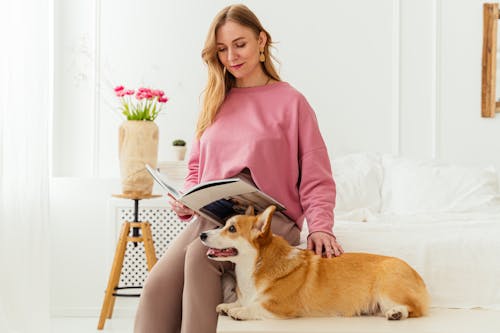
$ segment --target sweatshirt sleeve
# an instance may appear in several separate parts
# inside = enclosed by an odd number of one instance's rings
[[[185,191],[199,183],[199,161],[200,147],[200,143],[199,139],[195,139],[191,147],[188,163],[188,173],[185,179],[183,191]]]
[[[300,178],[299,187],[300,201],[307,221],[310,234],[314,232],[322,231],[333,235],[334,216],[334,212],[336,193],[335,183],[332,174],[327,148],[321,135],[315,113],[304,98],[301,103],[299,113],[298,129],[299,151],[299,162]]]

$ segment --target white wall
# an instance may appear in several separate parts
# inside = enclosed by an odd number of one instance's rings
[[[276,41],[276,55],[280,60],[282,77],[303,92],[317,112],[323,134],[332,155],[358,151],[386,152],[422,158],[434,158],[470,165],[500,164],[500,115],[493,119],[480,118],[482,0],[441,0],[277,1],[244,1],[261,19]],[[52,308],[53,314],[98,313],[107,276],[107,264],[114,248],[108,244],[114,235],[109,227],[107,204],[110,194],[119,191],[117,152],[117,130],[122,119],[117,113],[112,87],[119,84],[136,87],[140,84],[164,89],[170,99],[165,112],[157,121],[160,128],[160,159],[169,159],[168,147],[171,140],[179,136],[191,141],[206,73],[200,55],[208,25],[217,11],[230,2],[211,0],[142,0],[70,1],[56,0],[56,59],[53,186],[52,221],[53,267]],[[72,290],[69,281],[76,286],[85,286],[78,290]],[[69,262],[66,270],[61,270],[59,265]]]

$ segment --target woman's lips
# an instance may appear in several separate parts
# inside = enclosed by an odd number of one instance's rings
[[[232,65],[231,68],[231,69],[236,70],[240,69],[243,65],[244,64],[240,64],[236,65]]]

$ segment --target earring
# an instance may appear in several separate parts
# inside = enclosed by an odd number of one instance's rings
[[[265,62],[265,59],[264,50],[261,50],[260,52],[259,61],[261,62]]]

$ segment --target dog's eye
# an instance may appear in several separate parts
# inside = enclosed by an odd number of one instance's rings
[[[228,231],[232,233],[236,232],[236,227],[235,229],[234,225],[231,225],[228,229]]]

